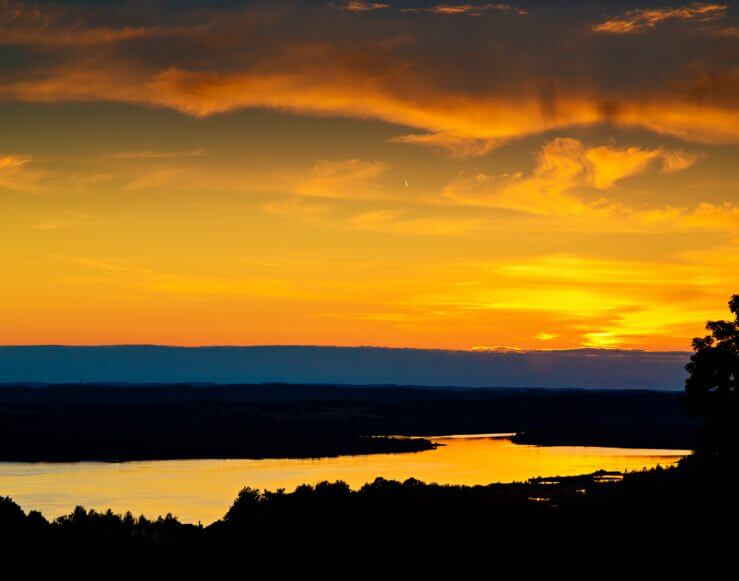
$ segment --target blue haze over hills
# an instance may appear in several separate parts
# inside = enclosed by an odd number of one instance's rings
[[[359,347],[279,346],[233,347],[177,347],[137,345],[133,346],[0,346],[0,383],[27,382],[49,383],[106,382],[150,383],[257,383],[274,382],[373,385],[381,384],[482,387],[613,388],[682,390],[688,353],[585,349],[553,351],[488,352]]]

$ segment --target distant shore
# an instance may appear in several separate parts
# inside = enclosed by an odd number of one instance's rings
[[[109,461],[216,458],[306,458],[361,454],[417,452],[434,448],[428,434],[515,433],[514,442],[543,445],[557,444],[637,448],[690,449],[694,444],[698,425],[682,406],[680,394],[651,391],[508,389],[435,389],[388,387],[362,388],[354,387],[280,384],[274,385],[194,386],[184,385],[123,387],[64,385],[39,388],[6,386],[0,389],[0,461]]]

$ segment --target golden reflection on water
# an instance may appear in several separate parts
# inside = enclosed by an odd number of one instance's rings
[[[184,460],[113,463],[0,463],[0,495],[9,495],[26,510],[38,509],[49,519],[68,513],[78,504],[88,507],[155,516],[171,512],[185,522],[200,522],[207,524],[223,516],[240,489],[245,486],[274,490],[281,487],[291,491],[298,484],[341,479],[356,488],[378,476],[390,479],[403,480],[413,477],[423,481],[447,484],[482,484],[525,480],[537,476],[572,475],[588,473],[598,470],[630,471],[674,463],[689,451],[558,446],[542,447],[512,444],[508,437],[466,436],[433,437],[440,446],[434,450],[402,454],[382,454],[314,459],[220,460]]]

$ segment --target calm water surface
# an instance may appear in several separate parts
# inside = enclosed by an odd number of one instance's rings
[[[170,512],[186,522],[209,523],[223,516],[240,489],[245,486],[273,490],[279,488],[291,490],[298,484],[341,479],[356,488],[378,476],[399,480],[414,477],[424,481],[448,484],[482,484],[525,480],[534,476],[572,475],[589,473],[599,469],[625,471],[674,463],[689,451],[558,446],[542,447],[514,444],[506,437],[491,435],[434,437],[433,441],[443,445],[434,450],[402,454],[382,454],[315,459],[223,460],[185,460],[112,463],[87,462],[79,463],[0,463],[0,496],[10,496],[26,510],[39,509],[48,519],[68,513],[78,504],[88,507],[155,516]]]

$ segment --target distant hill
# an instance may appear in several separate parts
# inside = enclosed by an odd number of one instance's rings
[[[133,346],[0,346],[0,383],[83,383],[104,382],[153,383],[201,382],[206,383],[256,383],[273,382],[378,385],[384,384],[438,386],[500,387],[682,389],[685,373],[683,367],[689,358],[686,352],[656,352],[586,349],[551,351],[496,351],[488,352],[362,347],[282,346],[230,347],[180,347],[137,345]]]

